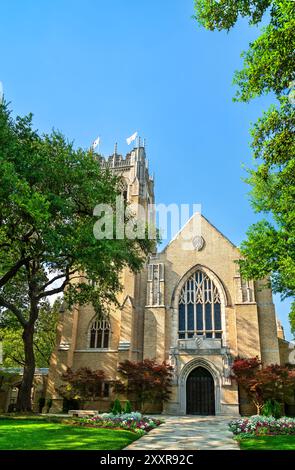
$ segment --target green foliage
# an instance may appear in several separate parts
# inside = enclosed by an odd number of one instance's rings
[[[36,367],[48,367],[51,355],[56,345],[56,336],[57,324],[60,317],[60,310],[62,304],[60,300],[56,300],[53,306],[50,306],[49,302],[45,301],[41,304],[38,319],[35,325],[34,348],[36,363]],[[3,366],[7,368],[12,367],[23,367],[25,362],[22,334],[22,327],[11,312],[5,310],[0,317],[0,337],[3,343]]]
[[[267,11],[268,24],[262,29],[256,40],[249,44],[248,50],[242,54],[244,62],[243,69],[235,73],[234,82],[237,87],[235,100],[245,102],[267,93],[273,93],[277,99],[276,104],[272,105],[253,126],[251,131],[252,141],[251,146],[255,162],[255,168],[249,170],[249,176],[246,181],[252,188],[250,195],[254,210],[268,217],[251,226],[247,233],[247,239],[241,244],[241,251],[244,258],[240,264],[242,275],[246,278],[260,279],[270,277],[274,291],[281,293],[282,297],[294,297],[295,293],[295,124],[295,113],[294,102],[290,98],[290,92],[294,87],[295,71],[294,67],[295,57],[295,2],[288,0],[195,0],[196,18],[201,25],[210,30],[228,30],[234,26],[240,17],[247,17],[250,24],[259,24]],[[294,304],[290,316],[294,329]]]
[[[279,419],[282,415],[282,413],[281,404],[277,401],[273,399],[267,399],[262,408],[262,415],[267,416],[272,416],[277,419]]]
[[[130,413],[132,412],[132,408],[131,404],[129,400],[127,400],[124,408],[124,413]]]
[[[291,306],[291,310],[289,314],[289,317],[291,328],[292,333],[295,335],[295,302],[293,302]]]
[[[243,101],[247,101],[264,93],[273,92],[279,97],[289,86],[294,77],[294,64],[295,36],[294,32],[295,24],[295,9],[294,2],[287,0],[273,0],[270,12],[270,23],[263,29],[261,34],[250,46],[248,50],[242,54],[244,61],[244,68],[235,74],[234,83],[238,86],[237,99]]]
[[[273,0],[199,0],[195,0],[195,19],[208,30],[229,30],[234,26],[239,18],[248,17],[250,24],[256,24],[260,22],[265,12],[271,4]]]
[[[121,414],[122,412],[122,407],[120,402],[119,399],[115,399],[114,402],[111,412],[115,415]]]
[[[243,277],[258,279],[271,275],[272,285],[275,292],[279,292],[285,297],[290,297],[295,295],[295,194],[295,156],[294,135],[295,109],[289,105],[286,98],[282,98],[280,110],[271,107],[254,126],[252,132],[252,146],[255,158],[261,162],[254,170],[249,170],[249,176],[246,181],[252,186],[251,196],[253,209],[259,213],[272,214],[272,222],[263,220],[251,226],[247,233],[247,239],[241,244],[241,250],[246,259],[240,263]]]

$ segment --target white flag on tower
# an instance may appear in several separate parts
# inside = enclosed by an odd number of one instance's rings
[[[97,137],[96,141],[95,139],[92,145],[92,149],[94,150],[100,143],[100,137]]]
[[[134,141],[137,137],[138,136],[138,132],[136,130],[136,132],[126,139],[127,144],[130,145],[130,143]]]

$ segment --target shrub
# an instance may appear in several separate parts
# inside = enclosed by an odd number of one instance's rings
[[[49,398],[46,403],[46,412],[49,413],[53,403],[53,400],[50,398]]]
[[[265,416],[272,416],[276,419],[279,419],[281,416],[282,415],[281,410],[281,404],[277,401],[272,399],[268,399],[263,406],[262,411],[262,415]]]
[[[285,401],[288,396],[293,396],[295,384],[295,370],[289,366],[282,366],[277,364],[273,364],[263,367],[261,363],[257,357],[245,359],[239,357],[234,360],[232,367],[233,378],[246,392],[248,396],[255,405],[257,410],[257,414],[260,414],[263,407],[267,400],[272,400]],[[272,410],[274,413],[274,408]]]
[[[173,367],[166,362],[158,363],[154,360],[146,359],[139,362],[135,362],[127,360],[119,363],[118,370],[121,375],[124,379],[124,383],[120,383],[121,392],[125,392],[129,397],[130,395],[135,396],[140,408],[143,411],[146,404],[162,403],[170,399],[169,398],[171,393],[171,385],[173,373]]]
[[[46,400],[45,399],[44,397],[39,397],[38,402],[38,410],[41,415],[43,409],[45,405]]]
[[[115,399],[111,412],[115,415],[121,414],[122,413],[122,409],[120,401],[117,399]]]
[[[62,379],[65,383],[58,388],[60,395],[64,398],[68,400],[94,401],[97,397],[102,395],[102,390],[103,384],[105,380],[105,375],[104,371],[100,370],[93,370],[88,367],[82,367],[74,371],[69,367],[66,372],[62,374]]]
[[[125,413],[130,413],[132,412],[132,408],[131,404],[129,400],[128,399],[125,405],[124,412]]]

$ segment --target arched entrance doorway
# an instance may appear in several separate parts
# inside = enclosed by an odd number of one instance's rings
[[[215,415],[215,398],[214,381],[212,376],[210,372],[206,369],[202,367],[197,367],[192,370],[187,378],[186,385],[186,414],[207,415]]]

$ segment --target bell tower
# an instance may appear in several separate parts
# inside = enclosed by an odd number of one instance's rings
[[[120,313],[120,328],[117,345],[118,351],[118,362],[128,359],[133,360],[141,360],[143,357],[143,348],[144,308],[146,295],[147,275],[146,268],[139,273],[135,274],[125,267],[122,273],[121,281],[124,289],[118,295],[118,299],[121,306]],[[117,144],[115,144],[114,153],[106,158],[98,157],[102,168],[107,168],[122,178],[122,193],[126,201],[138,212],[138,206],[144,213],[145,220],[148,221],[150,216],[149,211],[149,205],[154,205],[154,182],[153,177],[149,174],[148,163],[145,150],[145,146],[141,144],[140,139],[138,139],[138,144],[124,157],[117,152]]]
[[[145,146],[141,144],[140,139],[137,147],[134,148],[124,157],[117,152],[117,143],[115,145],[113,154],[106,158],[99,156],[98,159],[102,167],[103,168],[107,168],[114,172],[117,175],[121,176],[125,185],[123,189],[123,193],[128,202],[131,203],[139,204],[147,210],[149,204],[154,204],[154,183],[153,178],[149,175],[148,162],[145,150]]]

